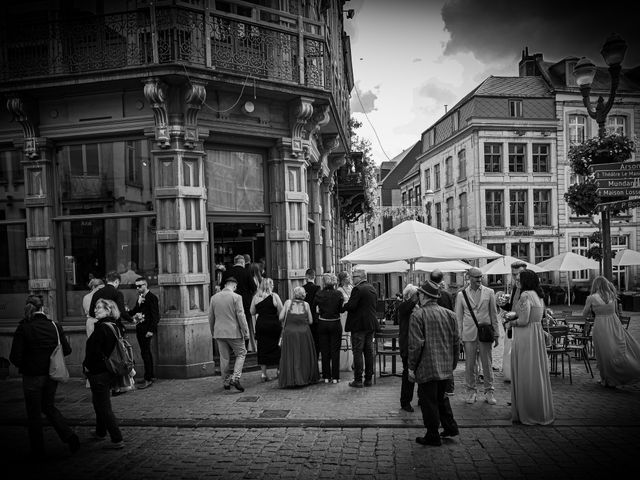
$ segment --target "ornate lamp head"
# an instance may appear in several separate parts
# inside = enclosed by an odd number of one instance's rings
[[[608,66],[620,65],[624,58],[627,49],[627,45],[624,39],[614,32],[607,39],[602,48],[601,53]]]

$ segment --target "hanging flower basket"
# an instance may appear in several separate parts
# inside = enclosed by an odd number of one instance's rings
[[[579,215],[591,215],[595,210],[597,205],[605,201],[615,201],[614,197],[605,200],[596,193],[596,185],[594,176],[589,167],[596,164],[622,162],[630,158],[635,149],[635,145],[633,141],[623,135],[613,134],[601,138],[597,137],[589,139],[582,143],[571,147],[568,153],[568,158],[574,173],[585,177],[584,182],[571,185],[564,197],[570,207]]]

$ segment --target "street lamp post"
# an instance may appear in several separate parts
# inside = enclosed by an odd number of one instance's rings
[[[598,99],[595,108],[592,105],[590,97],[591,86],[596,73],[596,65],[586,57],[581,58],[574,67],[574,75],[581,92],[584,104],[590,117],[597,121],[598,127],[598,137],[603,138],[606,134],[606,118],[614,102],[620,78],[621,66],[627,47],[626,42],[616,34],[612,34],[606,41],[602,48],[601,53],[608,66],[611,83],[609,98],[606,103],[601,95]],[[608,280],[612,280],[611,238],[610,231],[610,212],[602,210],[601,215],[601,221],[603,256],[603,274]]]

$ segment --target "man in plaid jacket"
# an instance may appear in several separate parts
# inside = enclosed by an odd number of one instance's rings
[[[425,437],[416,437],[416,442],[422,445],[441,445],[441,437],[450,437],[458,435],[458,426],[454,418],[449,399],[445,394],[448,382],[453,378],[453,371],[456,367],[458,358],[459,336],[455,313],[438,305],[437,301],[440,296],[438,285],[431,281],[427,281],[418,289],[419,306],[415,308],[410,317],[408,357],[409,378],[413,377],[418,385],[418,396],[424,424],[427,430]],[[441,422],[444,430],[439,434],[438,429]]]

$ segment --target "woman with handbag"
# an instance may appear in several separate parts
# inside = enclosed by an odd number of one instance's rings
[[[304,386],[318,382],[319,374],[317,356],[310,326],[313,321],[309,304],[303,300],[307,294],[303,287],[298,286],[293,289],[293,298],[286,301],[280,314],[283,326],[280,365],[279,384],[280,388]]]
[[[100,298],[95,304],[95,316],[97,320],[93,334],[87,339],[83,366],[90,383],[92,395],[92,401],[96,415],[96,430],[94,434],[94,439],[101,440],[105,438],[108,431],[112,443],[106,447],[116,449],[124,447],[123,438],[111,406],[111,388],[117,381],[117,377],[108,370],[105,360],[109,357],[116,345],[116,336],[112,327],[119,328],[120,311],[114,301]]]
[[[519,274],[521,296],[515,306],[515,314],[511,312],[506,314],[507,322],[507,328],[513,328],[511,359],[511,400],[512,422],[530,425],[547,425],[554,422],[554,410],[549,368],[542,322],[545,310],[542,290],[537,276],[533,271],[526,269]]]
[[[18,367],[23,376],[23,389],[27,414],[28,430],[32,456],[36,459],[44,458],[44,447],[42,417],[43,412],[62,441],[67,443],[72,453],[76,452],[80,445],[79,438],[68,425],[65,419],[55,405],[55,398],[58,382],[49,376],[52,355],[60,344],[64,356],[69,355],[72,351],[61,326],[52,321],[46,316],[41,296],[29,295],[26,301],[24,318],[19,324],[14,335],[10,356],[11,362]]]

